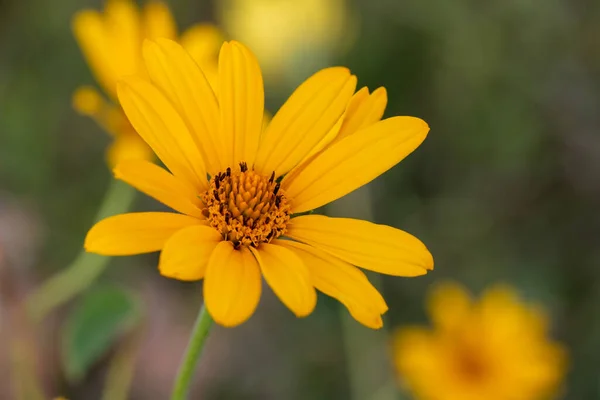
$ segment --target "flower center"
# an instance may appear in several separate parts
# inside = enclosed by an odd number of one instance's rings
[[[246,163],[241,162],[239,170],[233,171],[229,168],[224,172],[218,173],[211,178],[209,188],[201,197],[205,207],[202,211],[208,220],[210,225],[218,230],[225,240],[231,241],[236,249],[242,246],[250,246],[257,247],[262,243],[267,243],[285,233],[287,224],[290,218],[290,205],[279,183],[275,181],[274,171],[270,177],[263,176],[252,170],[248,170]]]
[[[463,376],[463,378],[471,382],[479,382],[483,380],[488,376],[489,368],[485,359],[485,355],[472,346],[462,345],[457,349],[456,360],[459,373]]]

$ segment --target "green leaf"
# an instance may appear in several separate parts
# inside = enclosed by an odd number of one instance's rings
[[[79,381],[93,364],[99,360],[112,346],[120,338],[134,327],[140,320],[141,313],[139,304],[132,294],[122,289],[115,287],[102,287],[89,292],[72,311],[68,317],[62,333],[62,359],[67,379],[72,382]]]

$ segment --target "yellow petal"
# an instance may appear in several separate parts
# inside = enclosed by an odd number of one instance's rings
[[[498,284],[488,288],[482,296],[477,309],[482,324],[494,328],[494,332],[488,336],[488,340],[495,343],[500,343],[519,336],[524,338],[523,344],[529,335],[535,335],[536,339],[545,334],[540,328],[540,320],[536,321],[531,318],[531,314],[528,309],[527,305],[523,303],[515,289],[504,284]]]
[[[216,246],[209,259],[203,286],[205,303],[209,313],[216,322],[227,327],[231,327],[241,324],[251,316],[257,307],[261,293],[261,279],[260,270],[255,259],[247,248],[243,247],[239,250],[234,249],[232,243],[222,241]]]
[[[177,30],[175,22],[171,13],[168,7],[165,3],[157,1],[151,1],[146,4],[143,11],[144,37],[150,39],[160,38],[175,39],[177,35]]]
[[[338,121],[321,140],[304,158],[304,159],[289,172],[285,175],[285,179],[286,179],[290,182],[308,165],[334,141],[340,130],[344,121],[344,113]]]
[[[427,300],[427,309],[433,323],[440,329],[447,331],[458,329],[464,326],[466,319],[472,314],[470,294],[461,286],[453,283],[443,283],[435,286],[430,293]]]
[[[335,140],[339,132],[342,125],[344,118],[343,114],[339,119],[337,123],[333,126],[323,139],[314,147],[304,159],[289,172],[284,176],[288,181],[292,181],[297,174],[298,174],[327,147]]]
[[[114,168],[118,163],[130,160],[154,160],[154,154],[148,145],[136,134],[118,134],[111,145],[108,147],[106,156],[107,158],[107,162],[110,168]]]
[[[119,99],[127,117],[137,132],[148,144],[173,174],[186,180],[200,191],[207,188],[208,184],[204,164],[199,151],[195,144],[185,123],[173,106],[160,90],[145,80],[131,77],[120,82],[118,86]]]
[[[117,79],[123,76],[134,74],[140,71],[141,67],[140,46],[143,40],[143,36],[139,10],[134,2],[127,0],[110,0],[106,3],[104,15],[105,19],[104,21],[105,31],[109,39],[108,43],[110,47],[108,50],[112,68],[115,74]]]
[[[245,161],[249,166],[253,165],[257,150],[260,136],[264,111],[264,89],[261,71],[255,56],[243,45],[234,41],[223,43],[219,57],[219,105],[221,113],[221,127],[220,134],[225,143],[225,154],[229,155],[228,166],[234,166]]]
[[[414,392],[426,398],[435,398],[439,396],[439,388],[432,384],[432,378],[436,379],[436,385],[447,382],[448,377],[452,377],[456,383],[455,371],[448,367],[448,363],[445,356],[449,349],[437,340],[435,334],[424,328],[417,326],[404,326],[393,335],[394,363],[399,374],[406,382]],[[452,397],[453,400],[462,400],[461,395]],[[440,387],[445,389],[445,385]]]
[[[322,139],[309,153],[295,168],[290,171],[290,174],[295,172],[296,168],[301,167],[310,160],[310,158],[314,156],[330,145],[338,135],[344,120],[344,113],[338,120],[338,121],[329,131]]]
[[[218,94],[218,57],[221,46],[224,41],[223,34],[214,25],[202,23],[192,26],[183,33],[179,41],[184,48],[191,56],[201,68],[212,87],[214,92]]]
[[[429,128],[425,122],[417,118],[411,117],[393,117],[369,126],[350,136],[332,145],[316,157],[299,172],[283,179],[282,186],[286,191],[287,196],[292,199],[292,212],[299,213],[320,207],[347,194],[369,182],[398,163],[420,145],[427,135]]]
[[[364,87],[356,93],[351,100],[346,111],[342,126],[335,140],[338,141],[356,132],[361,129],[381,120],[387,104],[387,93],[385,88],[381,87],[377,89],[370,95],[367,87]]]
[[[380,315],[386,312],[388,308],[382,296],[368,280],[365,274],[357,268],[342,260],[314,247],[297,242],[281,240],[275,243],[291,250],[300,257],[309,270],[313,283],[317,289],[326,294],[337,299],[348,308],[352,316],[362,324],[373,329],[379,329],[384,325]]]
[[[119,214],[102,220],[94,225],[87,234],[84,245],[86,251],[104,255],[130,255],[153,252],[161,250],[168,239],[177,231],[189,226],[202,224],[201,220],[181,214],[158,212],[144,212],[138,213]]]
[[[81,114],[89,116],[97,115],[105,106],[105,101],[95,88],[88,86],[81,86],[75,91],[72,98],[72,103],[75,110]]]
[[[262,243],[258,249],[251,247],[250,248],[258,261],[263,275],[266,281],[281,301],[298,317],[303,317],[309,315],[313,310],[316,304],[316,293],[314,289],[309,271],[298,255],[286,248],[279,245]]]
[[[260,143],[258,154],[256,159],[255,168],[262,173],[268,175],[274,171],[279,176],[289,171],[307,156],[315,146],[319,144],[339,119],[346,107],[356,87],[356,77],[351,75],[348,69],[340,67],[322,69],[300,85],[276,114],[267,128]]]
[[[368,126],[380,120],[387,104],[387,94],[384,87],[379,88],[370,95],[367,87],[364,87],[354,94],[346,110],[335,125],[327,134],[295,168],[286,175],[286,179],[291,181],[298,174],[320,153],[333,144],[363,128]]]
[[[383,324],[382,314],[377,313],[373,311],[373,309],[365,307],[364,305],[355,303],[349,303],[345,304],[350,314],[354,319],[362,324],[367,327],[373,329],[379,329],[383,327],[384,323]]]
[[[118,164],[114,171],[115,177],[126,182],[137,189],[179,212],[201,219],[205,219],[201,210],[202,204],[199,198],[199,193],[185,181],[178,178],[162,168],[148,161],[125,161]]]
[[[160,255],[159,266],[159,270],[162,275],[167,277],[185,281],[191,281],[198,280],[203,278],[207,267],[209,258],[215,248],[222,238],[216,229],[208,226],[198,225],[182,229],[170,237],[165,244]]]
[[[433,258],[423,243],[415,237],[407,233],[389,226],[375,224],[367,221],[344,218],[332,218],[319,215],[306,215],[291,219],[286,236],[316,247],[329,253],[349,263],[366,269],[385,274],[399,276],[417,276],[425,274],[427,270],[433,268]]]
[[[149,75],[152,81],[168,98],[178,111],[180,115],[190,129],[191,136],[206,162],[209,173],[213,175],[227,168],[219,158],[220,150],[222,145],[218,135],[219,125],[219,109],[216,97],[203,73],[185,50],[178,43],[165,39],[157,39],[156,42],[150,41],[144,41],[143,52],[144,58]]]
[[[99,83],[103,87],[107,94],[116,99],[116,84],[117,76],[111,64],[111,59],[107,42],[107,34],[104,28],[101,14],[95,11],[90,10],[86,10],[78,13],[74,16],[72,25],[73,33],[86,60]]]

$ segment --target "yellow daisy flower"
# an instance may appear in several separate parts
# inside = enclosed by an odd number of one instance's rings
[[[529,400],[544,399],[556,392],[565,372],[565,350],[547,338],[548,325],[546,317],[540,309],[522,303],[514,291],[507,287],[497,286],[487,290],[479,301],[474,301],[466,290],[455,284],[447,283],[433,290],[428,301],[428,310],[434,326],[433,331],[420,327],[400,328],[395,337],[395,360],[399,374],[416,398],[422,400]]]
[[[99,222],[88,233],[85,243],[87,251],[107,255],[127,255],[160,251],[159,270],[166,277],[190,281],[203,279],[205,304],[213,319],[225,326],[235,326],[249,318],[257,306],[261,293],[261,275],[284,304],[299,317],[311,314],[316,302],[315,288],[340,300],[358,321],[374,329],[382,326],[381,316],[387,309],[386,302],[355,265],[386,274],[402,276],[421,276],[434,266],[432,256],[417,238],[391,227],[358,220],[305,214],[364,185],[402,160],[424,140],[429,129],[424,121],[411,117],[394,117],[380,121],[387,100],[383,88],[370,95],[366,88],[354,94],[357,79],[345,67],[328,68],[317,73],[301,84],[263,130],[264,91],[261,71],[255,56],[239,42],[226,42],[221,48],[218,68],[219,94],[215,95],[203,72],[181,46],[169,39],[145,42],[143,55],[149,76],[124,79],[118,86],[119,99],[130,122],[171,172],[146,161],[130,161],[119,164],[115,170],[117,177],[179,212],[146,212],[117,215]]]
[[[152,159],[152,151],[136,133],[118,105],[116,90],[117,80],[124,76],[144,73],[141,51],[141,47],[144,39],[162,38],[177,39],[177,28],[169,9],[164,3],[156,1],[148,2],[141,11],[135,3],[129,0],[108,0],[103,13],[93,10],[84,10],[76,14],[73,20],[73,31],[85,58],[98,82],[111,101],[107,101],[93,87],[85,86],[78,88],[73,96],[73,105],[76,110],[95,119],[98,124],[114,137],[114,141],[107,153],[108,164],[112,166],[125,159]],[[212,84],[216,83],[218,50],[223,42],[222,34],[213,26],[206,24],[198,24],[187,30],[179,39],[182,44],[202,67]]]

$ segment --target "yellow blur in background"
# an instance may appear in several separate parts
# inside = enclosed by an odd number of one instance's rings
[[[300,65],[310,62],[315,57],[321,62],[328,62],[341,53],[343,49],[348,49],[354,41],[358,23],[345,0],[308,0],[298,1],[276,0],[223,0],[217,2],[218,16],[224,28],[232,38],[244,42],[257,56],[266,79],[278,81],[287,77]]]
[[[487,289],[479,299],[474,299],[466,289],[457,284],[448,282],[435,285],[428,297],[427,308],[433,324],[432,329],[415,326],[400,327],[394,337],[394,356],[400,379],[419,400],[435,399],[440,400],[470,400],[491,399],[531,400],[554,398],[565,374],[566,364],[566,349],[548,338],[548,321],[544,311],[521,301],[514,289],[506,286],[497,286]]]

